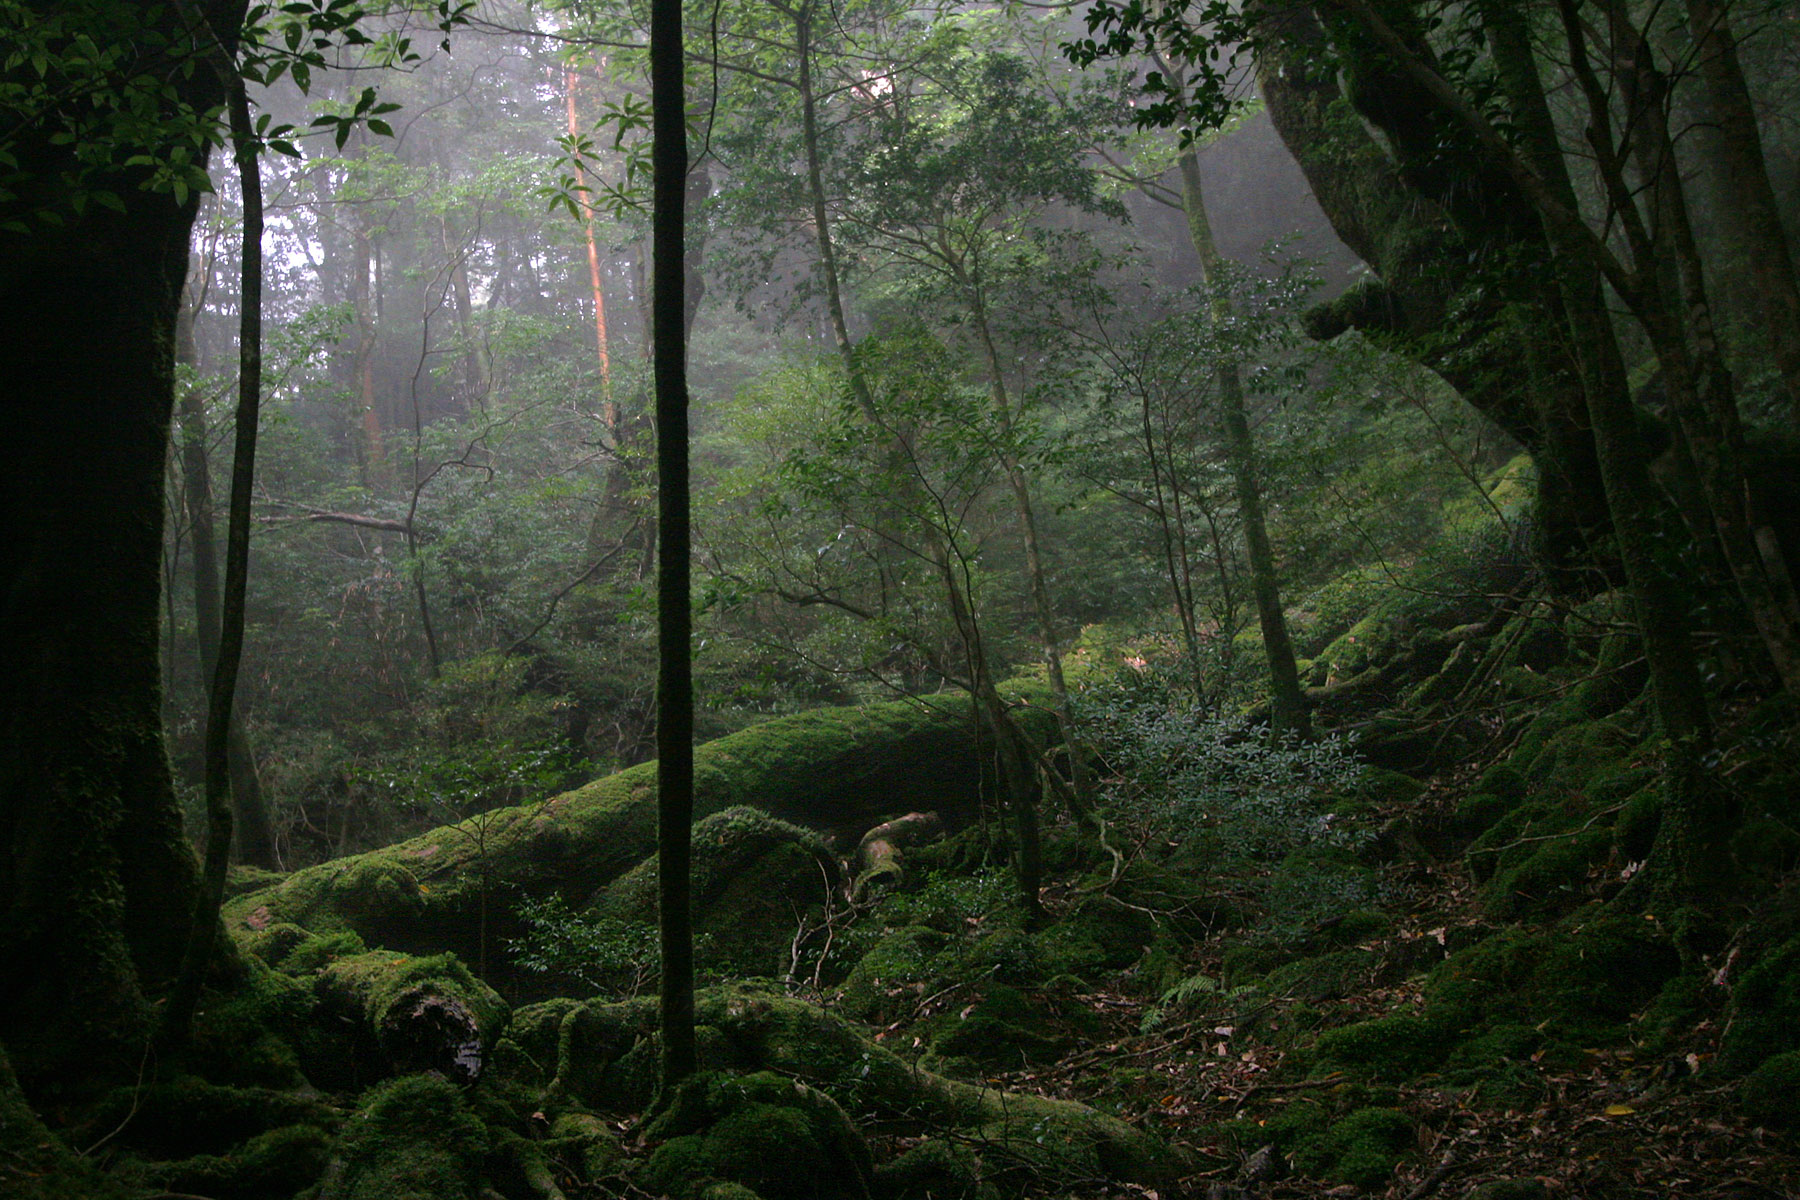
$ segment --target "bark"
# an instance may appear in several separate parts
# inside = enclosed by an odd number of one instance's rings
[[[1736,218],[1726,222],[1740,245],[1763,316],[1770,347],[1795,416],[1800,419],[1800,284],[1768,170],[1754,107],[1738,58],[1736,42],[1727,16],[1728,4],[1715,0],[1687,0],[1689,27],[1697,48],[1699,74],[1716,132],[1704,143],[1715,150],[1721,168],[1716,179]]]
[[[658,529],[658,634],[659,656],[657,738],[659,769],[657,777],[659,917],[661,956],[660,1011],[662,1035],[661,1086],[668,1091],[695,1070],[694,975],[690,877],[694,789],[694,700],[691,670],[691,643],[685,210],[688,164],[681,0],[651,0],[651,48],[653,156],[653,360],[657,439]]]
[[[1268,534],[1255,444],[1250,429],[1238,362],[1225,360],[1218,368],[1219,405],[1229,467],[1233,477],[1271,683],[1271,732],[1277,739],[1287,736],[1310,737],[1310,724],[1280,595],[1278,570]],[[1179,156],[1183,201],[1190,237],[1200,262],[1204,283],[1213,290],[1212,318],[1222,325],[1231,319],[1230,305],[1223,292],[1222,260],[1212,235],[1196,153],[1190,147]]]
[[[1604,317],[1595,277],[1602,274],[1625,294],[1636,284],[1581,220],[1565,164],[1548,140],[1553,132],[1528,95],[1541,94],[1522,29],[1503,20],[1494,23],[1504,85],[1512,94],[1525,140],[1525,151],[1516,155],[1470,104],[1402,43],[1361,0],[1341,1],[1425,89],[1426,95],[1501,159],[1536,211],[1552,248],[1582,377],[1598,457],[1622,560],[1641,623],[1657,712],[1668,744],[1664,765],[1668,802],[1667,834],[1681,881],[1694,891],[1713,885],[1722,871],[1723,826],[1720,796],[1701,771],[1712,733],[1680,588],[1665,572],[1656,549],[1666,534],[1657,521],[1642,432],[1628,401],[1624,365]],[[1578,23],[1566,25],[1590,101],[1597,98]],[[1606,110],[1590,108],[1604,171],[1610,145]],[[1497,3],[1483,10],[1489,18],[1506,13]],[[1626,226],[1632,226],[1635,208],[1622,210]]]
[[[146,992],[165,986],[177,965],[198,889],[193,857],[183,838],[161,738],[158,642],[165,449],[172,399],[172,344],[195,204],[138,188],[138,177],[122,172],[106,180],[124,202],[122,214],[91,205],[63,228],[0,243],[0,358],[10,453],[0,490],[10,540],[0,592],[0,640],[9,655],[8,687],[0,695],[0,1022],[14,1066],[27,1086],[135,1071],[151,1021]],[[66,163],[65,151],[28,128],[12,143],[22,168],[33,175],[22,204],[55,206],[61,198],[48,183]],[[205,110],[222,100],[210,71],[170,79],[175,102]],[[215,27],[237,29],[242,5],[205,5]]]
[[[1417,168],[1438,158],[1433,142],[1442,127],[1412,115],[1430,102],[1411,87],[1399,89],[1406,103],[1375,101],[1397,81],[1364,54],[1356,93],[1403,158],[1391,158],[1355,114],[1331,64],[1338,54],[1309,5],[1292,0],[1263,0],[1256,12],[1265,40],[1257,62],[1259,87],[1278,133],[1295,157],[1338,236],[1380,276],[1309,315],[1308,332],[1326,338],[1353,327],[1435,371],[1531,454],[1540,476],[1536,531],[1539,559],[1560,591],[1591,590],[1594,535],[1608,529],[1606,503],[1575,366],[1552,332],[1560,327],[1560,314],[1544,310],[1542,300],[1556,291],[1542,234],[1520,226],[1514,211],[1528,204],[1468,200],[1455,172]],[[1456,339],[1442,336],[1453,311],[1462,331]],[[1470,176],[1492,181],[1492,165],[1476,163]],[[1466,166],[1472,152],[1459,141],[1454,152]],[[1502,219],[1487,220],[1497,205]]]

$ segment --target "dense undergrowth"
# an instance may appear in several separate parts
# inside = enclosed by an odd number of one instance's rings
[[[1254,718],[1201,703],[1153,640],[1091,630],[1077,675],[1107,832],[1098,839],[1064,815],[1047,837],[1049,923],[1029,928],[1006,875],[1006,838],[957,771],[966,726],[953,710],[884,709],[784,719],[717,741],[701,755],[704,819],[696,826],[700,1075],[658,1096],[651,874],[647,768],[286,878],[244,873],[227,919],[239,951],[184,1050],[146,1060],[142,1078],[106,1094],[47,1098],[52,1135],[3,1088],[7,1195],[355,1199],[630,1196],[747,1200],[1135,1195],[1778,1196],[1800,1172],[1800,804],[1791,707],[1744,687],[1725,710],[1715,771],[1738,805],[1734,890],[1685,909],[1667,898],[1658,871],[1659,747],[1644,701],[1645,667],[1613,593],[1570,604],[1539,592],[1505,523],[1471,518],[1404,571],[1350,573],[1295,606],[1321,741],[1270,746]],[[878,873],[857,861],[858,837],[878,821],[929,807],[943,812],[914,839],[893,833]]]

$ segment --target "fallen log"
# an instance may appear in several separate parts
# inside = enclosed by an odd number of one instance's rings
[[[493,810],[386,848],[308,868],[230,901],[225,912],[227,927],[240,935],[288,921],[317,933],[351,929],[371,944],[419,954],[450,950],[477,964],[519,928],[511,914],[521,898],[560,894],[578,909],[655,850],[655,763],[647,763],[535,804]],[[953,816],[973,813],[979,798],[976,746],[966,701],[893,702],[854,708],[826,709],[779,718],[703,745],[696,751],[696,820],[742,803],[811,829],[841,828],[903,810],[931,808]]]

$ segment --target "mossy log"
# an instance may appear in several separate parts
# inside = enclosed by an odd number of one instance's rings
[[[452,956],[411,957],[393,951],[379,950],[337,960],[319,972],[314,986],[322,1008],[358,1027],[357,1057],[370,1062],[371,1074],[433,1070],[461,1083],[473,1082],[482,1073],[488,1049],[505,1025],[510,1012],[505,1002]]]
[[[873,888],[893,886],[904,876],[903,850],[941,836],[944,828],[943,822],[936,812],[911,812],[902,817],[882,823],[864,834],[853,857],[854,877],[851,899],[860,902]]]
[[[650,762],[538,803],[491,811],[390,847],[316,866],[233,900],[226,909],[227,927],[241,934],[289,921],[315,932],[352,929],[372,944],[421,954],[449,949],[474,962],[512,927],[502,909],[522,897],[558,893],[580,905],[654,851],[656,766]],[[915,808],[958,814],[972,812],[979,798],[976,747],[966,702],[909,702],[817,711],[780,718],[700,746],[696,755],[696,820],[742,803],[815,830],[852,826]]]

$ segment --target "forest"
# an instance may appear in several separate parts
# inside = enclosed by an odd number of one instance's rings
[[[1787,0],[0,0],[0,388],[8,437],[0,605],[0,1198],[25,1200],[1546,1200],[1800,1196],[1800,4]]]

